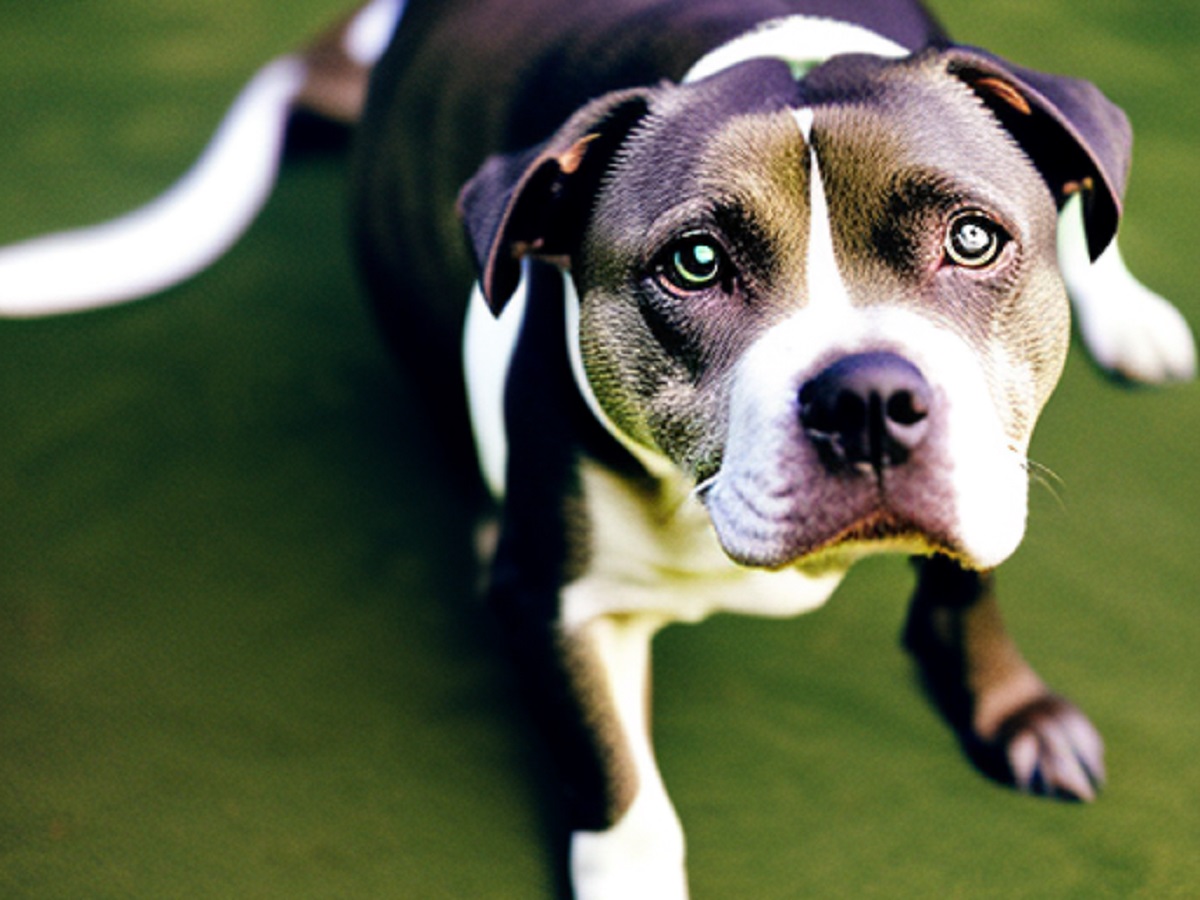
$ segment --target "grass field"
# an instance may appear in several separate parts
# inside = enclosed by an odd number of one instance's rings
[[[0,323],[0,898],[535,898],[552,896],[552,805],[537,778],[545,767],[471,587],[462,513],[442,500],[443,473],[412,426],[412,387],[395,376],[368,323],[345,250],[340,159],[299,160],[250,235],[215,269],[153,302],[56,321]],[[1027,543],[1000,574],[1010,626],[1039,671],[1088,710],[1108,740],[1111,786],[1093,807],[1020,798],[978,777],[921,696],[896,641],[911,578],[900,559],[864,564],[822,613],[783,623],[725,617],[665,632],[657,646],[657,736],[665,775],[688,830],[694,898],[1200,898],[1200,388],[1128,392],[1101,379],[1077,349],[1036,436],[1032,455],[1063,479],[1056,493],[1035,487]],[[154,196],[189,164],[238,87],[259,63],[316,29],[338,6],[323,0],[56,0],[0,6],[0,243],[114,215]],[[1070,3],[1062,0],[959,4],[933,4],[955,34],[1028,65],[1090,77],[1129,112],[1138,135],[1123,241],[1131,267],[1200,324],[1200,7],[1190,1]]]

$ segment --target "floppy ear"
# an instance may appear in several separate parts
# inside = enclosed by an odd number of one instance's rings
[[[1124,113],[1088,82],[1016,67],[981,49],[954,46],[942,51],[949,73],[965,81],[998,118],[1038,168],[1061,206],[1073,194],[1082,193],[1089,252],[1094,261],[1116,234],[1131,159],[1132,131]]]
[[[609,94],[587,105],[568,120],[545,144],[524,152],[490,157],[461,191],[458,206],[481,277],[481,288],[492,312],[498,315],[519,284],[521,259],[529,255],[565,264],[578,241],[603,175],[620,145],[647,111],[652,91],[640,89]]]

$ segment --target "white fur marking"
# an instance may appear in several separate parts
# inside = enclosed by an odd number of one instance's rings
[[[486,483],[494,498],[500,500],[505,496],[508,453],[508,444],[504,410],[504,398],[509,370],[527,305],[528,285],[523,274],[519,285],[499,316],[493,316],[478,284],[474,287],[469,301],[463,340],[463,362],[470,419],[480,468]]]
[[[751,59],[776,58],[788,63],[798,79],[814,67],[836,55],[847,53],[864,53],[890,58],[907,56],[910,50],[868,29],[851,23],[814,16],[795,15],[772,20],[706,54],[686,73],[685,83],[698,81]]]
[[[0,250],[0,316],[31,317],[96,308],[146,296],[183,281],[223,254],[247,229],[268,198],[278,171],[289,110],[305,79],[305,67],[299,59],[287,55],[262,67],[239,95],[199,160],[171,189],[148,204],[113,221],[81,229],[35,238]]]
[[[1172,304],[1139,282],[1125,267],[1116,238],[1094,263],[1088,252],[1081,197],[1074,195],[1066,202],[1059,217],[1058,238],[1059,267],[1075,310],[1082,339],[1100,366],[1130,380],[1152,384],[1194,378],[1196,371],[1196,350],[1194,337],[1186,321]]]
[[[343,47],[348,56],[361,66],[369,68],[376,63],[389,44],[405,8],[405,0],[374,0],[356,14],[348,26],[344,36]]]
[[[851,305],[849,294],[839,269],[834,249],[831,219],[819,163],[812,145],[812,132],[814,113],[810,107],[792,112],[809,149],[810,159],[810,222],[807,253],[807,305],[848,309]]]
[[[793,110],[792,114],[801,132],[806,145],[811,145],[811,133],[815,118],[815,111],[810,107],[804,107],[804,108]]]
[[[571,874],[575,897],[579,900],[686,900],[688,894],[684,864],[684,838],[681,824],[668,796],[655,760],[647,727],[649,712],[647,703],[651,639],[664,622],[650,615],[618,619],[606,618],[589,623],[586,629],[606,679],[634,764],[638,782],[636,798],[617,824],[602,832],[576,832],[571,839]]]
[[[708,513],[681,474],[659,480],[656,491],[640,490],[597,464],[584,461],[580,472],[591,537],[589,574],[563,589],[560,622],[568,632],[608,615],[652,616],[664,621],[697,622],[718,611],[775,617],[793,616],[815,609],[827,601],[844,573],[831,570],[815,576],[794,570],[772,571],[736,565],[721,548]]]

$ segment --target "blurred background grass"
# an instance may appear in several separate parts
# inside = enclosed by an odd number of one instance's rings
[[[550,806],[537,778],[545,765],[515,703],[508,673],[473,597],[461,513],[443,499],[444,477],[413,424],[411,387],[392,372],[363,309],[345,248],[342,161],[317,155],[296,162],[253,232],[216,268],[155,302],[55,321],[0,324],[0,896],[13,898],[538,897],[551,893]],[[1018,798],[978,777],[920,696],[896,639],[911,578],[899,559],[864,564],[823,612],[784,624],[726,617],[665,633],[657,646],[657,735],[665,775],[689,831],[694,897],[1200,897],[1199,614],[1200,396],[1196,387],[1130,392],[1105,383],[1076,351],[1036,438],[1032,455],[1063,479],[1054,494],[1035,485],[1029,539],[1001,574],[1006,612],[1023,648],[1044,675],[1087,709],[1108,739],[1111,786],[1092,808]],[[0,242],[112,216],[156,195],[195,157],[233,94],[260,62],[294,45],[340,10],[326,0],[78,0],[0,5]],[[1200,8],[1188,0],[959,4],[933,4],[953,33],[1027,65],[1091,78],[1130,113],[1138,137],[1123,242],[1131,267],[1200,323],[1197,187],[1200,176]]]

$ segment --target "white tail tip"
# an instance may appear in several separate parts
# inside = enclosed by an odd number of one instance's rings
[[[264,66],[240,93],[199,160],[172,188],[145,206],[115,220],[76,230],[43,236],[0,249],[0,317],[35,317],[98,308],[148,296],[187,279],[216,260],[245,232],[267,200],[278,174],[290,109],[305,80],[305,66],[299,58],[288,56]]]

